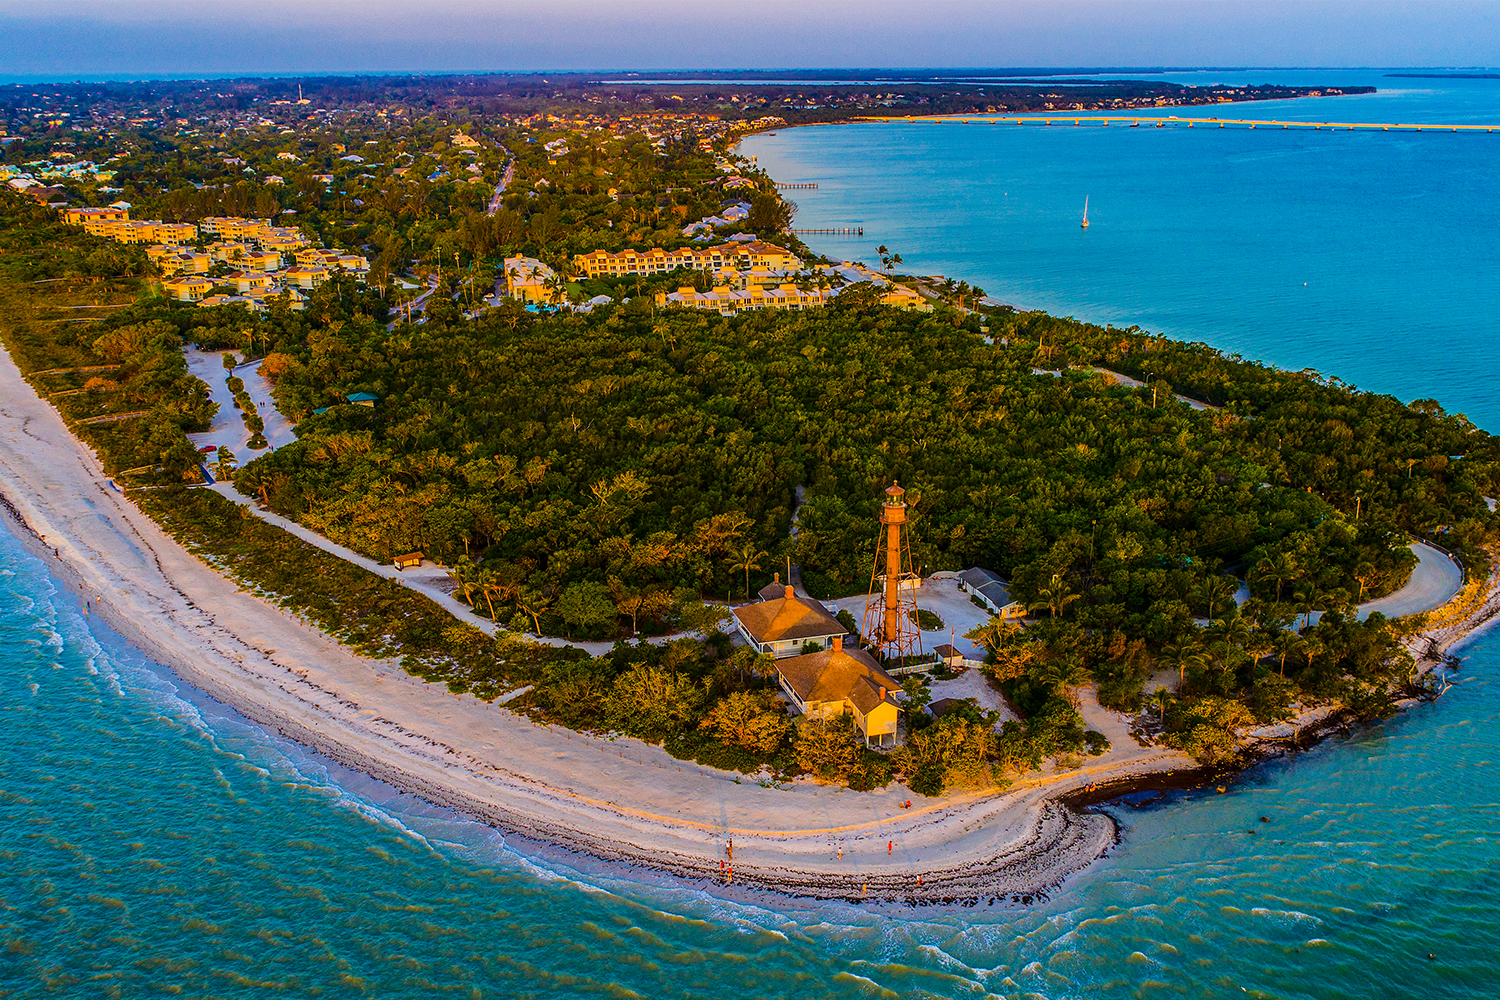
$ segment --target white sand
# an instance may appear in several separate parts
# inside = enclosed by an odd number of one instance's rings
[[[96,460],[21,378],[9,356],[0,351],[0,489],[24,524],[19,526],[1,509],[0,517],[37,551],[57,549],[52,570],[107,617],[113,627],[190,683],[261,724],[416,795],[484,819],[500,828],[609,859],[718,880],[726,837],[734,837],[734,885],[826,897],[904,899],[967,899],[1036,893],[1089,863],[1113,843],[1115,828],[1109,817],[1062,808],[1054,800],[1096,782],[1193,767],[1186,756],[1117,739],[1110,753],[1076,768],[1029,776],[1008,791],[960,792],[929,800],[898,786],[864,794],[805,780],[777,788],[673,759],[660,749],[627,739],[610,742],[535,724],[501,707],[411,679],[390,663],[363,658],[231,582],[181,548],[109,484]],[[1124,721],[1091,705],[1085,691],[1085,716],[1114,739]]]

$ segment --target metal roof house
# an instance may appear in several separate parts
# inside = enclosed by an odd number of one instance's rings
[[[1024,616],[1026,608],[1011,595],[1008,582],[991,571],[978,567],[965,570],[959,574],[960,588],[978,596],[994,614],[1006,618]]]

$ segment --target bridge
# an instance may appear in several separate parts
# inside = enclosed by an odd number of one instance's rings
[[[1049,115],[964,116],[915,116],[863,117],[855,120],[870,122],[910,122],[1048,126],[1059,125],[1088,126],[1162,127],[1272,128],[1304,130],[1429,132],[1495,132],[1499,125],[1405,123],[1329,122],[1202,117],[1138,115]]]

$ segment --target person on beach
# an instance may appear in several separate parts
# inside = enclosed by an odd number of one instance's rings
[[[893,849],[893,841],[888,841],[888,856],[892,855]]]

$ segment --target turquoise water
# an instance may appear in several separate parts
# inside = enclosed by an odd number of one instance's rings
[[[724,901],[700,890],[538,851],[329,764],[199,697],[90,618],[6,532],[0,538],[0,996],[592,997],[1195,997],[1356,998],[1485,998],[1500,992],[1500,776],[1500,635],[1472,645],[1458,684],[1438,702],[1247,776],[1227,792],[1176,796],[1146,808],[1118,807],[1122,845],[1039,904],[962,910],[873,910],[839,904]],[[1398,198],[1365,202],[1360,233],[1317,246],[1266,225],[1263,247],[1282,247],[1355,291],[1333,301],[1339,320],[1302,312],[1299,327],[1216,304],[1216,296],[1286,264],[1280,257],[1234,272],[1210,251],[1219,238],[1170,205],[1134,217],[1125,211],[1215,168],[1206,160],[1178,169],[1150,143],[1185,143],[1169,129],[1090,139],[1121,144],[1087,179],[1122,177],[1117,191],[1093,187],[1094,236],[1146,247],[1151,225],[1163,233],[1158,250],[1114,271],[1086,274],[1069,186],[1048,178],[1081,169],[1077,152],[1056,136],[1027,135],[1057,145],[1026,154],[1032,188],[1055,187],[1055,205],[1032,193],[983,255],[956,222],[963,205],[885,240],[922,269],[968,276],[998,295],[1096,318],[1153,325],[1137,309],[1207,325],[1173,330],[1276,360],[1280,356],[1404,395],[1433,395],[1495,428],[1482,382],[1496,371],[1490,314],[1475,308],[1495,267],[1490,233],[1468,233],[1452,215],[1495,216],[1486,191],[1467,191],[1459,208],[1421,194],[1449,228],[1410,232],[1394,247],[1368,234],[1402,232],[1389,216],[1412,217]],[[859,142],[894,185],[902,155],[874,142],[881,129],[799,130],[757,140],[801,157],[814,178],[858,168],[837,142]],[[1286,151],[1219,181],[1219,202],[1291,204],[1289,159],[1331,173],[1328,154]],[[1437,317],[1413,334],[1385,314],[1423,315],[1364,271],[1389,274],[1394,254],[1436,281],[1461,263],[1468,279],[1447,276]],[[1494,169],[1487,138],[1422,137],[1407,166],[1460,158],[1450,169],[1480,182]],[[1378,188],[1398,171],[1347,146],[1347,187]],[[1491,114],[1499,88],[1452,88],[1451,113]],[[980,206],[993,194],[965,194],[933,163],[930,184]],[[1310,219],[1329,212],[1319,188],[1300,186]],[[1462,338],[1474,350],[1440,358],[1436,337]],[[1426,178],[1422,191],[1467,189],[1468,183]],[[1143,158],[1182,176],[1152,183]],[[864,219],[897,209],[860,201]],[[1224,161],[1270,151],[1244,145]],[[801,222],[819,211],[807,196]]]
[[[1490,383],[1500,357],[1500,315],[1493,298],[1500,287],[1500,133],[1313,132],[1272,129],[1026,126],[948,123],[881,123],[782,130],[748,138],[740,148],[780,181],[816,181],[819,189],[786,192],[801,206],[795,225],[806,228],[864,226],[865,238],[804,236],[813,250],[878,266],[878,244],[902,255],[907,273],[948,275],[975,283],[1002,301],[1101,323],[1134,325],[1292,368],[1311,367],[1366,388],[1409,399],[1432,396],[1490,431],[1500,431],[1500,401]],[[1389,80],[1377,72],[1174,74],[1179,81],[1368,84],[1391,89],[1372,95],[1169,110],[1180,115],[1302,120],[1500,125],[1500,80]],[[1078,226],[1087,196],[1091,228]]]
[[[1161,991],[1194,997],[1367,997],[1388,983],[1403,982],[1406,997],[1493,997],[1500,940],[1492,915],[1500,900],[1496,837],[1500,837],[1500,685],[1492,678],[1497,642],[1476,645],[1464,680],[1433,706],[1254,774],[1225,794],[1183,796],[1147,809],[1119,808],[1124,844],[1038,906],[959,910],[866,910],[842,904],[724,902],[697,889],[636,879],[627,872],[583,872],[308,755],[185,690],[57,592],[43,565],[0,535],[0,698],[5,706],[0,744],[0,995],[30,997],[212,995],[663,997],[1136,997]]]

